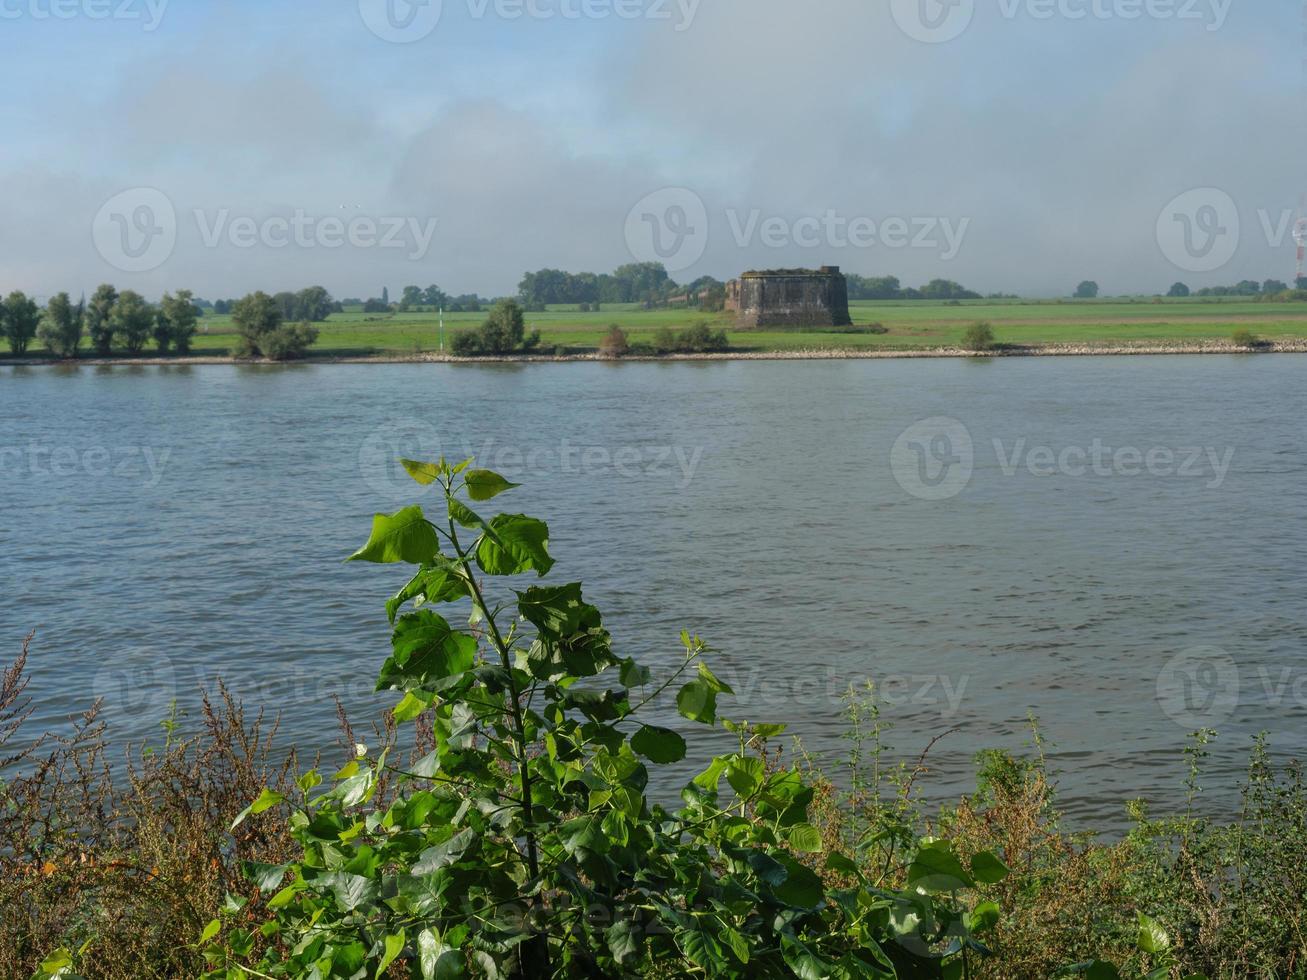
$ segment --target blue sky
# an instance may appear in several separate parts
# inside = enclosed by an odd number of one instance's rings
[[[600,272],[648,256],[655,227],[682,281],[707,273],[724,279],[747,268],[833,264],[867,275],[897,275],[909,284],[950,277],[982,290],[1059,296],[1090,277],[1115,294],[1293,275],[1293,244],[1285,229],[1307,187],[1304,3],[1291,0],[975,0],[975,10],[920,0],[529,0],[444,0],[436,23],[431,8],[414,8],[422,37],[393,44],[370,29],[384,0],[259,3],[237,0],[0,0],[0,180],[0,289],[79,292],[105,280],[152,295],[185,286],[208,298],[321,283],[343,297],[436,282],[450,292],[510,293],[525,270],[547,266]],[[136,264],[115,253],[113,237],[166,226],[173,232],[166,248]],[[172,213],[136,226],[141,188],[168,202]],[[279,229],[298,214],[309,231],[289,243]],[[357,233],[338,246],[326,223],[336,220]],[[1203,249],[1207,233],[1223,233],[1230,248]],[[921,11],[947,28],[929,35]]]

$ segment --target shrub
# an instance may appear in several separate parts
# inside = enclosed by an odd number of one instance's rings
[[[1234,346],[1246,349],[1256,349],[1265,346],[1265,342],[1261,340],[1258,336],[1251,331],[1245,328],[1240,328],[1233,333],[1231,339]]]
[[[318,339],[319,331],[308,322],[294,324],[283,324],[263,337],[261,341],[264,354],[269,358],[276,361],[282,361],[301,358]]]
[[[236,976],[466,976],[541,978],[705,975],[732,978],[953,975],[985,952],[973,937],[994,928],[997,906],[965,914],[957,896],[999,883],[1008,872],[998,857],[981,851],[965,864],[948,841],[922,840],[905,847],[901,888],[841,849],[816,862],[825,842],[808,817],[814,794],[797,770],[768,766],[765,741],[784,726],[750,726],[719,718],[719,699],[733,692],[706,664],[707,645],[683,633],[684,660],[672,676],[656,686],[648,669],[616,652],[599,610],[584,601],[581,584],[490,590],[496,579],[550,573],[547,525],[519,514],[482,519],[469,508],[513,488],[502,476],[441,462],[404,464],[419,484],[437,486],[438,523],[428,522],[420,506],[373,518],[372,535],[353,560],[414,566],[412,580],[388,604],[394,654],[382,665],[378,688],[397,692],[396,722],[432,727],[435,749],[408,766],[359,745],[357,758],[328,781],[311,770],[291,793],[269,787],[235,820],[237,829],[285,824],[304,852],[296,862],[247,868],[267,903],[231,907],[203,931],[211,980]],[[712,760],[681,792],[682,810],[668,811],[648,793],[653,768],[686,760],[688,742],[674,730],[639,720],[645,705],[675,684],[679,714],[687,721],[731,733],[736,748]],[[393,798],[377,799],[384,778],[398,781]],[[447,604],[459,614],[446,621],[435,609]],[[838,887],[822,880],[821,872],[845,879]]]
[[[451,351],[458,356],[501,355],[531,352],[539,346],[541,338],[539,331],[533,331],[528,337],[525,333],[525,320],[523,307],[513,299],[498,301],[477,332],[461,331],[455,334],[451,344]]]
[[[276,299],[261,291],[245,297],[234,305],[232,314],[239,336],[234,353],[235,357],[256,357],[262,355],[274,360],[284,360],[302,357],[319,336],[319,331],[308,323],[284,324],[281,307]]]
[[[675,353],[695,353],[720,352],[729,350],[729,340],[725,331],[721,329],[714,330],[707,322],[699,322],[679,332],[674,332],[671,328],[663,327],[657,330],[654,337],[653,346],[660,354]]]
[[[610,358],[620,358],[630,353],[630,344],[627,336],[620,326],[613,324],[609,329],[599,346],[598,350],[601,357]]]
[[[465,357],[476,356],[482,352],[478,334],[471,330],[460,330],[453,333],[450,339],[449,346],[450,352],[456,356]]]
[[[991,325],[985,322],[979,322],[968,327],[963,336],[962,341],[963,349],[974,352],[985,352],[993,350],[996,345],[994,332]]]

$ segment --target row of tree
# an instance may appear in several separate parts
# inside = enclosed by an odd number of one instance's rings
[[[66,291],[51,298],[44,309],[20,291],[12,293],[0,303],[0,324],[13,354],[25,354],[33,339],[38,339],[55,357],[72,358],[78,356],[83,339],[88,338],[95,353],[108,356],[116,346],[131,354],[139,354],[151,339],[162,354],[174,349],[183,354],[189,351],[201,312],[189,290],[178,291],[176,295],[165,293],[159,305],[150,304],[138,293],[128,290],[119,293],[111,284],[102,284],[90,299],[74,304]]]
[[[1232,286],[1205,287],[1193,292],[1184,282],[1178,282],[1173,285],[1167,295],[1173,298],[1180,298],[1192,296],[1209,297],[1238,296],[1275,296],[1288,292],[1291,288],[1286,282],[1276,279],[1268,279],[1261,283],[1251,280],[1244,280]],[[1296,280],[1295,289],[1307,289],[1307,277]]]
[[[279,292],[272,297],[279,307],[285,320],[291,321],[317,323],[326,321],[331,314],[342,312],[343,305],[333,299],[328,290],[321,286],[313,286],[294,292]],[[217,300],[213,305],[214,312],[220,314],[231,314],[239,300]]]
[[[850,300],[974,300],[984,298],[979,294],[953,281],[944,279],[935,279],[920,288],[903,287],[899,279],[893,276],[865,278],[854,273],[847,275]]]

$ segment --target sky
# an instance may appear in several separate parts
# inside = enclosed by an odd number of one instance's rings
[[[1307,0],[420,0],[0,0],[0,290],[78,294],[106,281],[153,296],[183,287],[210,299],[323,284],[341,299],[436,284],[449,293],[511,294],[527,269],[607,272],[629,261],[664,261],[676,279],[730,278],[747,269],[834,265],[865,276],[895,275],[910,286],[945,277],[982,291],[1059,297],[1091,278],[1112,296],[1294,276],[1293,224],[1307,188]]]

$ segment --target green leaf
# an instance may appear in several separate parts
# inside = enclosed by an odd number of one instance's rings
[[[432,562],[439,550],[439,539],[433,526],[425,518],[420,506],[411,506],[391,515],[378,514],[374,516],[372,531],[368,543],[352,556],[349,561],[363,561],[381,564],[406,563],[417,565]]]
[[[409,691],[392,711],[395,721],[402,723],[414,720],[424,712],[429,709],[435,696],[421,691]]]
[[[700,662],[698,666],[698,670],[700,681],[717,693],[734,694],[733,690],[730,686],[718,679],[708,667],[705,663]]]
[[[244,864],[244,873],[255,885],[261,892],[272,892],[279,889],[288,869],[288,865],[271,865],[247,860]]]
[[[823,848],[823,840],[820,831],[808,823],[799,823],[790,828],[786,835],[789,843],[797,852],[819,854]]]
[[[762,785],[765,775],[765,764],[761,758],[736,756],[730,760],[726,773],[727,781],[741,798],[751,798]]]
[[[626,920],[619,920],[607,929],[604,934],[611,954],[619,966],[626,966],[638,959],[641,949],[642,930],[639,925]]]
[[[284,802],[285,798],[282,794],[274,792],[269,789],[265,788],[258,799],[238,815],[231,827],[232,831],[245,821],[248,817],[260,814]]]
[[[976,881],[985,884],[996,884],[1004,880],[1011,872],[1007,865],[991,852],[985,851],[977,854],[972,858],[971,865],[972,873]]]
[[[376,689],[408,691],[437,684],[448,678],[461,676],[473,667],[476,661],[477,641],[470,635],[454,631],[442,617],[427,609],[401,617],[392,636],[393,655],[383,664]]]
[[[419,934],[417,944],[421,977],[425,980],[454,980],[465,975],[465,965],[463,956],[459,951],[445,944],[433,930],[427,928]]]
[[[820,878],[816,873],[787,854],[777,854],[774,859],[787,871],[785,881],[773,888],[773,893],[781,902],[797,908],[812,909],[820,905],[824,897],[824,888]]]
[[[481,502],[490,500],[502,493],[520,486],[520,484],[511,483],[498,474],[487,470],[479,469],[467,471],[465,481],[470,499],[474,501]]]
[[[677,705],[679,713],[688,720],[709,725],[716,724],[716,690],[701,680],[696,680],[685,685],[677,695]]]
[[[987,901],[978,904],[967,916],[967,926],[971,933],[979,934],[991,929],[998,924],[1001,916],[1000,906],[996,902]]]
[[[579,582],[555,587],[533,587],[519,594],[518,611],[542,633],[554,638],[570,637],[585,629],[592,629],[601,625],[602,619],[598,609],[584,602],[582,596],[582,587]]]
[[[679,931],[676,935],[677,942],[687,959],[708,971],[710,976],[723,971],[727,966],[721,946],[713,935],[700,927]]]
[[[555,564],[548,552],[548,528],[544,522],[521,515],[499,515],[490,522],[489,532],[481,537],[476,552],[476,559],[479,566],[486,574],[494,576],[512,576],[534,570],[543,578]]]
[[[469,828],[459,832],[443,843],[423,851],[411,870],[414,875],[427,875],[460,860],[476,840],[476,832]]]
[[[448,470],[443,460],[437,463],[428,463],[418,462],[406,459],[400,459],[401,463],[412,478],[421,485],[429,486],[434,483]]]
[[[406,939],[405,932],[401,929],[399,933],[386,936],[384,944],[384,953],[374,975],[374,980],[378,980],[386,972],[389,967],[397,958],[403,950]]]
[[[949,841],[925,841],[920,847],[908,871],[908,883],[928,893],[948,892],[974,887],[975,881],[958,859]]]
[[[657,764],[670,764],[679,762],[685,758],[687,753],[687,746],[683,737],[673,730],[645,725],[630,740],[632,750]]]
[[[1140,950],[1151,955],[1156,955],[1168,953],[1172,944],[1169,936],[1159,923],[1145,914],[1139,913],[1138,918],[1139,930],[1138,945]]]
[[[202,932],[199,942],[202,944],[208,942],[218,935],[221,929],[221,924],[219,919],[212,919]]]

